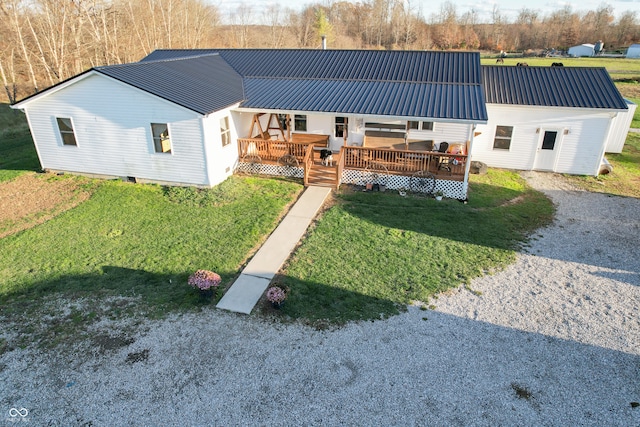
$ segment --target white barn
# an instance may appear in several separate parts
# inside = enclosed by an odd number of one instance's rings
[[[573,46],[568,49],[568,55],[572,57],[591,57],[595,55],[595,44],[580,44],[582,45]]]
[[[597,175],[605,151],[621,151],[635,106],[623,99],[604,68],[568,67],[509,67],[481,66],[478,52],[459,52],[213,49],[209,50],[159,50],[137,63],[94,68],[12,105],[25,111],[41,164],[45,170],[168,184],[214,186],[246,164],[245,156],[260,152],[261,172],[272,173],[287,155],[301,165],[305,158],[305,144],[324,144],[339,157],[332,184],[361,182],[374,162],[390,172],[389,187],[406,187],[417,171],[435,175],[437,187],[451,197],[466,198],[470,160],[478,160],[500,168],[546,170],[574,174]],[[293,175],[311,179],[303,164]],[[459,149],[455,152],[441,150],[445,142]]]
[[[631,59],[636,58],[640,58],[640,44],[633,44],[627,49],[626,58]]]

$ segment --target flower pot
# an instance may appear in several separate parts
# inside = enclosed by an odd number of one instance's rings
[[[285,302],[271,302],[272,307],[275,309],[280,309],[284,303]]]
[[[199,293],[202,298],[205,299],[212,299],[215,293],[215,290],[212,288],[208,288],[210,289],[199,289]]]
[[[443,197],[444,196],[437,195],[439,196],[435,196],[435,199],[439,201],[441,201]]]

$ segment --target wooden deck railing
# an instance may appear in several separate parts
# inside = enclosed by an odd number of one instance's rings
[[[314,144],[310,144],[306,152],[302,162],[304,170],[304,183],[305,187],[309,185],[309,176],[311,169],[313,165],[314,157]]]
[[[463,178],[467,156],[465,155],[423,151],[410,151],[367,147],[348,146],[343,147],[344,167],[348,169],[365,169],[373,163],[384,165],[389,172],[393,174],[410,175],[419,171],[428,171],[436,175],[447,175],[458,178]]]
[[[341,148],[339,157],[336,170],[336,178],[337,186],[339,187],[341,183],[342,179],[342,174],[344,169],[345,161],[345,146],[341,147]]]
[[[286,155],[294,155],[298,161],[301,163],[310,146],[315,146],[318,140],[326,142],[326,138],[309,138],[308,141],[290,142],[279,140],[268,140],[252,138],[238,138],[238,144],[239,156],[241,160],[247,156],[259,156],[262,161],[272,162],[276,162],[282,157]],[[323,137],[321,134],[319,137]]]

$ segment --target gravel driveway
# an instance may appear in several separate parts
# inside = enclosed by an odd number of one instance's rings
[[[435,300],[436,310],[423,311],[413,307],[406,313],[384,321],[355,323],[337,330],[317,331],[303,326],[272,323],[258,318],[212,310],[149,323],[133,343],[86,358],[67,352],[51,355],[16,349],[0,357],[0,423],[11,424],[11,408],[27,408],[30,425],[154,426],[195,425],[369,425],[488,426],[535,425],[640,426],[640,323],[640,263],[638,259],[640,200],[575,191],[555,174],[526,173],[527,181],[553,198],[558,207],[558,218],[550,227],[540,230],[530,246],[508,270],[472,282],[471,290],[457,289]]]

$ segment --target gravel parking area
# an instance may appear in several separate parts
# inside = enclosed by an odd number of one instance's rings
[[[637,250],[640,227],[640,200],[578,191],[568,186],[560,176],[530,172],[524,175],[531,185],[547,193],[558,206],[557,221],[538,232],[531,244],[507,270],[474,281],[468,289],[456,289],[434,300],[435,309],[424,311],[412,306],[408,312],[384,321],[353,323],[339,329],[319,331],[297,324],[283,324],[212,309],[200,313],[175,316],[145,325],[132,340],[105,346],[91,357],[70,350],[52,354],[16,349],[0,356],[0,422],[9,425],[18,418],[34,425],[148,426],[269,425],[381,425],[478,426],[519,425],[554,426],[640,426],[640,263]],[[28,415],[10,412],[11,408],[28,410]]]

